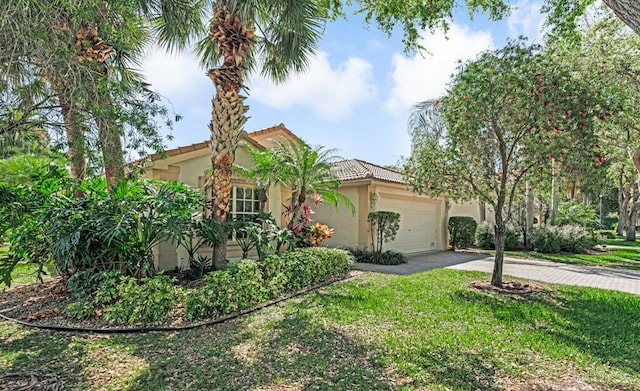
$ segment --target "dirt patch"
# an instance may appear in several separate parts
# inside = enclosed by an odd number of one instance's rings
[[[29,373],[27,374],[7,374],[0,377],[0,391],[56,391],[64,389],[62,380],[55,375],[51,374]]]
[[[493,292],[503,294],[518,296],[525,296],[544,292],[545,289],[543,283],[523,283],[516,281],[507,281],[503,282],[502,287],[497,287],[492,285],[487,281],[474,281],[470,283],[471,287],[479,290]]]
[[[502,378],[499,383],[505,391],[605,391],[622,390],[618,388],[603,387],[591,385],[587,383],[582,379],[568,373],[557,379],[526,379],[526,380],[507,377]]]

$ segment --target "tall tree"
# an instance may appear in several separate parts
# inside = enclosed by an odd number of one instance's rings
[[[225,222],[229,212],[232,169],[240,135],[247,120],[248,107],[244,103],[245,97],[240,94],[245,87],[247,75],[251,70],[259,70],[263,76],[269,77],[278,82],[283,82],[291,72],[300,72],[306,69],[323,30],[322,11],[318,0],[218,0],[213,2],[213,15],[211,20],[209,37],[197,45],[203,64],[209,69],[208,74],[215,87],[215,95],[212,101],[212,118],[209,126],[211,134],[211,158],[213,170],[211,177],[214,219],[221,223]],[[226,267],[226,242],[214,247],[214,263],[217,269]]]
[[[78,178],[84,178],[89,131],[95,131],[102,153],[106,177],[111,184],[124,175],[124,164],[122,140],[126,128],[144,128],[148,134],[150,119],[143,121],[139,113],[144,105],[151,115],[162,112],[153,98],[149,97],[139,76],[128,68],[139,61],[142,50],[155,35],[162,43],[185,41],[195,25],[201,25],[200,16],[202,2],[198,0],[142,0],[133,2],[125,0],[110,1],[98,0],[61,0],[54,5],[34,0],[18,0],[6,3],[0,18],[0,76],[10,95],[31,95],[23,100],[21,111],[35,110],[42,117],[43,105],[39,103],[40,95],[46,96],[46,107],[57,106],[61,125],[65,128],[72,173]]]
[[[405,177],[414,191],[437,196],[448,193],[453,199],[463,200],[473,198],[490,204],[495,212],[496,255],[491,284],[501,287],[506,226],[520,183],[533,169],[546,165],[549,160],[562,159],[562,149],[568,147],[589,149],[593,144],[592,135],[596,98],[585,83],[574,77],[573,73],[556,60],[552,54],[544,53],[537,47],[529,47],[518,41],[498,50],[481,54],[478,59],[462,65],[453,79],[451,91],[440,102],[446,130],[439,138],[433,133],[426,137],[414,137],[414,150],[405,163]]]

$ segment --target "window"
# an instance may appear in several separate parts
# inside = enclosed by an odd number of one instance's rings
[[[230,214],[232,219],[254,220],[261,208],[261,191],[256,189],[243,187],[234,187],[232,188],[231,201],[231,207]]]
[[[262,195],[260,191],[256,189],[243,187],[232,187],[231,200],[229,219],[236,220],[241,220],[254,221],[261,209],[261,204],[260,200]],[[228,239],[235,240],[247,237],[243,233],[234,231],[229,233]]]

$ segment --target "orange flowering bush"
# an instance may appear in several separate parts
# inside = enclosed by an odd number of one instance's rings
[[[301,239],[299,243],[301,247],[316,247],[320,245],[323,241],[333,236],[334,232],[333,228],[330,228],[326,225],[319,223],[315,223],[315,224],[308,226],[303,227],[301,234]]]

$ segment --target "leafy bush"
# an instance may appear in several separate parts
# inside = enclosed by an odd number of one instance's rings
[[[598,232],[602,238],[607,239],[616,239],[617,237],[617,232],[613,230],[600,230]]]
[[[316,224],[304,226],[301,231],[300,236],[299,247],[317,247],[325,240],[333,237],[334,230],[326,225],[320,223],[316,223]]]
[[[295,291],[325,281],[330,278],[342,275],[349,269],[349,256],[346,251],[336,249],[320,248],[304,248],[277,255],[272,255],[259,262],[248,260],[241,261],[225,270],[215,271],[204,276],[204,286],[188,294],[185,305],[186,316],[191,319],[199,319],[219,316],[248,308],[263,300],[275,298],[287,291]]]
[[[535,229],[532,234],[532,242],[535,251],[546,253],[556,253],[563,251],[573,253],[583,253],[594,246],[597,242],[596,233],[588,228],[574,225],[568,225],[564,226],[552,226]]]
[[[511,226],[507,226],[505,233],[505,250],[516,250],[520,248],[521,238],[521,234],[519,230]]]
[[[383,243],[394,241],[400,226],[400,213],[389,211],[376,211],[368,214],[367,221],[371,224],[372,232],[375,232],[375,251],[382,252]]]
[[[373,264],[388,265],[397,265],[402,264],[407,262],[406,257],[402,253],[389,250],[382,252],[371,251],[356,249],[350,249],[350,251],[354,257],[356,262],[369,263]]]
[[[531,235],[531,241],[534,251],[545,253],[556,253],[560,252],[562,239],[558,230],[557,227],[550,226],[548,227],[544,227],[533,229]]]
[[[479,224],[476,229],[475,236],[475,245],[482,249],[493,249],[495,246],[495,231],[493,225],[485,221]]]
[[[92,296],[72,303],[65,308],[65,312],[78,319],[84,319],[99,313],[105,320],[116,323],[134,325],[138,324],[147,325],[159,324],[164,321],[178,301],[180,296],[180,291],[173,280],[167,276],[157,275],[152,278],[144,278],[140,280],[127,276],[115,276],[102,273],[102,281]]]
[[[582,203],[574,201],[569,201],[558,204],[558,213],[556,222],[558,226],[567,225],[576,225],[585,226],[588,224],[596,224],[596,228],[599,224],[598,217],[595,208],[591,205],[586,205]]]
[[[453,251],[457,248],[466,248],[472,245],[474,241],[474,236],[476,231],[477,223],[473,217],[463,216],[454,216],[449,218],[448,227],[451,238],[450,242]]]
[[[573,225],[566,225],[559,227],[559,231],[561,239],[561,251],[573,253],[584,253],[589,249],[590,249],[597,244],[596,232],[585,227]]]

